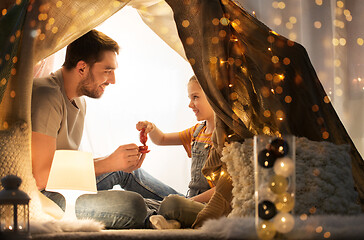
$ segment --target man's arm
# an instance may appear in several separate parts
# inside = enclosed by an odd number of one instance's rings
[[[31,151],[32,149],[32,165],[33,175],[36,181],[37,186],[39,190],[43,190],[46,186],[55,151],[56,151],[56,138],[43,134],[36,132],[32,132]]]
[[[39,190],[45,189],[50,171],[55,151],[56,151],[56,138],[43,134],[36,132],[32,132],[32,161],[33,175],[36,181]],[[109,172],[112,172],[120,170],[126,172],[131,172],[139,168],[144,160],[146,154],[140,154],[138,151],[138,146],[135,144],[128,144],[117,147],[119,148],[107,157],[95,159],[95,174],[98,175]]]

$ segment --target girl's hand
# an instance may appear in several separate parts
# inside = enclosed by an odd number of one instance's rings
[[[153,123],[146,121],[140,121],[136,124],[136,128],[139,132],[140,131],[145,128],[144,133],[147,134],[154,130],[155,129],[155,125]]]

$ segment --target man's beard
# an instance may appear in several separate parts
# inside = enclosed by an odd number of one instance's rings
[[[79,96],[83,96],[83,95],[87,96],[91,98],[99,98],[102,96],[103,92],[98,92],[99,85],[95,85],[95,81],[94,76],[91,71],[91,68],[87,76],[82,80],[79,83],[77,87],[77,93]]]

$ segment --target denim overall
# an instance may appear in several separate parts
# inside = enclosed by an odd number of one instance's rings
[[[186,197],[192,197],[204,192],[211,188],[210,187],[206,179],[201,171],[207,159],[211,145],[205,143],[199,142],[195,140],[201,130],[206,124],[206,122],[198,126],[193,134],[191,152],[192,152],[191,175],[191,180],[189,184],[189,189]]]

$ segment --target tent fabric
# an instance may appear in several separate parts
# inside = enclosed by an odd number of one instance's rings
[[[32,177],[30,143],[31,145],[31,130],[30,109],[33,73],[33,67],[37,62],[62,48],[105,20],[128,3],[130,1],[73,1],[69,0],[55,1],[25,1],[1,1],[0,8],[8,11],[0,18],[1,33],[0,38],[1,45],[0,54],[0,125],[1,139],[0,178],[9,174],[19,175],[23,181],[21,188],[30,195],[30,220],[46,220],[57,216],[56,206],[40,197],[36,187],[34,178]]]
[[[362,208],[364,204],[364,163],[336,113],[318,78],[305,49],[299,44],[277,34],[232,1],[205,0],[176,1],[166,0],[172,7],[179,34],[185,49],[186,54],[200,83],[210,102],[221,124],[216,126],[215,136],[221,136],[214,149],[215,153],[211,154],[203,170],[206,176],[219,176],[219,172],[227,170],[224,164],[219,160],[224,142],[233,141],[228,136],[233,136],[238,142],[259,134],[275,135],[290,134],[307,138],[314,141],[328,141],[338,144],[350,144],[351,150],[353,175],[357,190],[360,196]],[[207,207],[214,205],[213,210],[224,207],[221,195],[228,203],[231,199],[231,193],[225,194],[216,193],[210,201]],[[225,175],[220,181],[216,180],[217,188],[222,183],[227,189],[229,185]],[[197,223],[204,221],[204,216],[210,216],[211,214],[201,212]],[[184,23],[187,19],[189,23],[188,28]]]
[[[0,131],[1,137],[0,178],[9,174],[14,174],[24,179],[21,188],[31,196],[30,206],[31,212],[30,219],[35,220],[41,220],[61,217],[56,205],[44,198],[37,189],[31,171],[31,154],[30,150],[31,136],[30,108],[32,81],[34,75],[41,74],[45,64],[39,61],[51,55],[64,47],[85,33],[97,26],[126,5],[132,1],[128,0],[95,0],[91,1],[57,0],[42,0],[38,1],[30,0],[9,0],[0,2],[1,15],[0,24],[1,31],[0,36],[1,47],[0,52]],[[168,44],[184,57],[183,49],[178,37],[170,7],[162,0],[134,0],[131,5],[138,10],[144,21],[157,32],[158,28],[153,26],[163,26],[163,31],[159,32],[162,39],[168,37]],[[41,214],[41,206],[45,214]]]
[[[224,0],[167,0],[168,8],[164,1],[148,0],[121,1],[109,0],[92,0],[88,1],[76,0],[16,0],[0,2],[0,9],[7,9],[7,13],[0,18],[1,33],[0,39],[0,129],[2,136],[0,171],[1,177],[11,173],[21,176],[27,192],[34,195],[36,187],[31,172],[30,138],[31,134],[30,109],[33,69],[37,62],[59,50],[108,18],[128,3],[137,8],[144,21],[174,49],[189,61],[217,116],[213,150],[204,169],[205,176],[214,178],[217,192],[195,222],[195,226],[199,226],[208,218],[215,218],[228,214],[231,198],[231,179],[226,171],[226,167],[220,160],[221,152],[225,142],[232,141],[240,141],[258,134],[284,134],[289,133],[316,141],[328,141],[338,144],[350,144],[352,151],[353,174],[360,197],[364,200],[364,164],[335,112],[318,79],[305,50],[302,46],[275,33],[232,1]],[[40,205],[40,199],[35,196],[32,200],[31,211],[35,219]],[[9,155],[18,163],[15,168],[9,168]],[[175,38],[177,31],[182,44]],[[218,208],[222,210],[217,214],[212,211]],[[166,28],[157,28],[162,22]],[[19,135],[23,137],[24,141],[17,140]],[[171,24],[172,15],[176,25]]]

